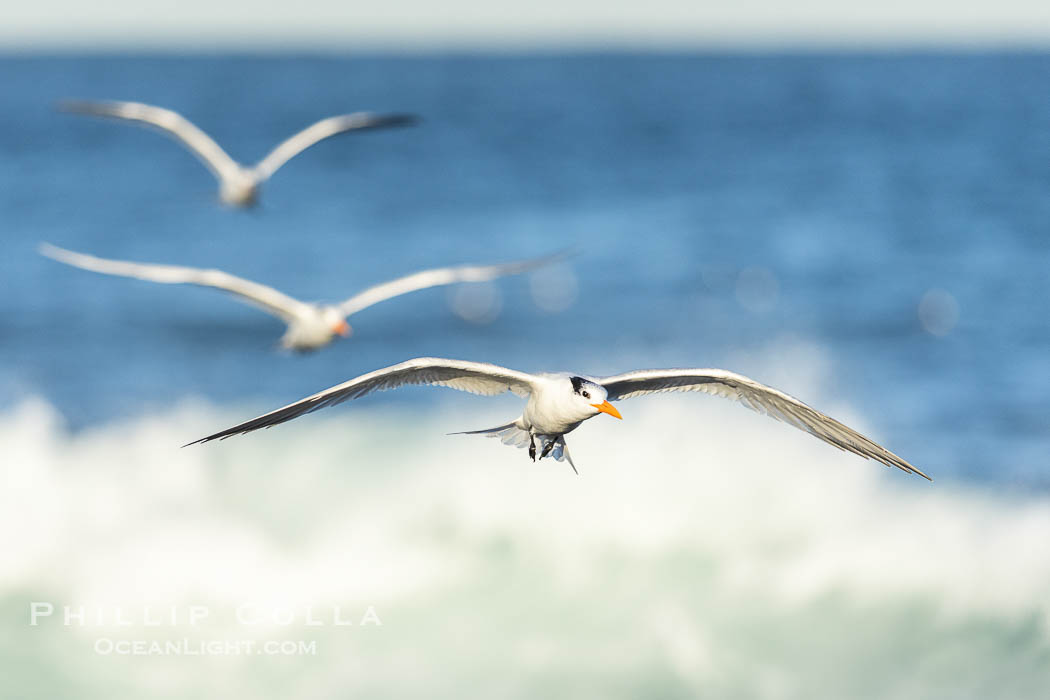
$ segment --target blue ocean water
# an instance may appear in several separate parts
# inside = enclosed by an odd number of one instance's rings
[[[893,55],[137,56],[2,57],[0,126],[0,402],[0,528],[0,688],[4,697],[406,697],[428,697],[1035,698],[1050,685],[1050,370],[1050,91],[1050,53]],[[724,366],[780,387],[860,428],[935,477],[934,484],[865,462],[711,396],[654,397],[624,403],[624,422],[595,420],[569,437],[581,475],[486,440],[444,434],[509,421],[520,402],[424,388],[382,394],[263,433],[183,450],[178,445],[361,373],[421,354],[488,360],[526,370],[570,369],[599,375],[646,366]],[[222,268],[306,299],[340,299],[368,285],[433,265],[518,259],[570,247],[578,253],[555,271],[475,289],[429,290],[376,306],[351,319],[355,336],[309,356],[275,351],[282,324],[214,292],[106,277],[59,265],[35,253],[41,240],[106,257]],[[324,116],[354,110],[417,112],[418,128],[333,138],[292,160],[264,187],[259,208],[235,212],[218,205],[213,178],[182,148],[149,131],[54,111],[66,97],[131,99],[178,109],[238,158],[254,162],[286,136]],[[100,654],[98,640],[174,641],[315,640],[318,653],[291,657]],[[293,624],[244,627],[232,615],[246,601],[296,610]],[[356,620],[373,605],[383,627],[306,626],[307,608],[327,620],[338,605]],[[104,606],[98,624],[61,624],[62,606]],[[56,615],[31,628],[26,620],[33,601],[53,603]],[[142,609],[179,611],[179,622],[148,626]],[[208,606],[208,625],[186,625],[189,606]],[[121,606],[132,625],[114,623],[113,606]]]

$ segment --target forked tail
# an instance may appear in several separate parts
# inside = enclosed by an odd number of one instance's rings
[[[473,431],[464,431],[451,434],[481,435],[486,437],[497,438],[505,444],[520,448],[526,448],[529,446],[531,437],[529,431],[521,427],[519,427],[516,421],[493,428]]]
[[[451,434],[479,435],[492,438],[498,438],[504,444],[519,448],[528,448],[533,440],[529,431],[521,427],[515,421],[507,424],[488,429],[469,431],[463,431]],[[559,462],[566,460],[577,474],[579,474],[570,456],[563,436],[555,436],[537,435],[538,453],[542,455],[549,455]]]

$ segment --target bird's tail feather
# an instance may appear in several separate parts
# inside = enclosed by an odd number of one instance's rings
[[[574,464],[569,453],[563,436],[559,436],[556,440],[556,444],[552,450],[551,455],[556,461],[567,461],[574,471],[578,476],[579,473]]]
[[[519,426],[516,421],[492,428],[472,431],[463,431],[450,434],[481,435],[485,437],[498,438],[504,444],[520,448],[527,448],[532,440],[529,431]],[[537,436],[539,449],[542,453],[548,441],[554,441],[554,445],[547,454],[558,462],[567,461],[577,474],[579,474],[570,456],[563,436],[552,437],[546,436]]]
[[[469,431],[464,431],[453,434],[481,435],[487,437],[498,438],[505,444],[520,448],[526,448],[530,443],[530,432],[518,426],[516,421],[507,424],[488,429]]]

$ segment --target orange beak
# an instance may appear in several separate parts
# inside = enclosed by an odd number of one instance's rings
[[[590,404],[604,414],[605,413],[615,418],[623,420],[619,411],[607,400],[599,404]]]
[[[345,320],[341,321],[333,327],[333,331],[337,334],[343,337],[348,337],[350,334],[350,326]]]

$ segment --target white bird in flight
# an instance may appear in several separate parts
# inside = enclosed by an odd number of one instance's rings
[[[351,315],[380,302],[418,290],[464,282],[482,282],[505,276],[519,274],[564,258],[564,252],[544,257],[495,265],[465,265],[425,270],[370,287],[337,304],[323,304],[300,301],[265,285],[240,278],[220,270],[121,261],[101,258],[68,250],[45,243],[40,245],[41,254],[60,262],[86,270],[168,284],[189,284],[220,289],[285,321],[287,329],[280,341],[283,348],[300,351],[316,350],[330,343],[338,336],[348,337],[353,332],[346,319]]]
[[[245,166],[235,161],[207,134],[175,111],[141,103],[116,101],[106,102],[71,100],[59,104],[64,111],[120,119],[159,129],[178,141],[195,155],[213,174],[220,182],[220,200],[227,205],[245,207],[256,203],[260,185],[268,179],[288,160],[320,141],[343,132],[411,125],[419,121],[414,115],[398,114],[383,115],[361,112],[330,117],[317,122],[285,140],[254,166]]]
[[[734,399],[751,409],[788,423],[840,449],[903,471],[930,478],[908,462],[845,425],[786,394],[741,375],[721,369],[664,369],[642,370],[601,378],[562,373],[530,374],[491,364],[438,358],[417,358],[363,375],[256,418],[190,443],[195,444],[242,434],[283,423],[310,412],[379,391],[413,384],[438,385],[482,395],[496,395],[509,391],[528,399],[523,412],[517,419],[491,429],[463,432],[498,438],[505,444],[527,448],[533,461],[550,455],[558,461],[567,460],[575,470],[563,437],[586,420],[604,413],[619,419],[621,413],[609,402],[655,393],[700,391]]]

